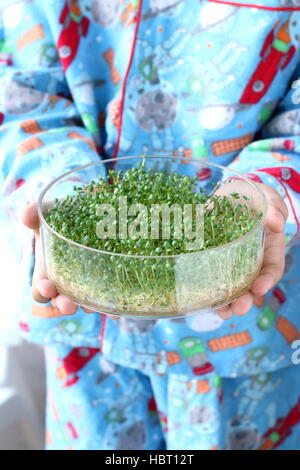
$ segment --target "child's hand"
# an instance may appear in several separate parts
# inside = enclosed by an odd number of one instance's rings
[[[51,301],[54,306],[61,312],[61,315],[71,315],[75,314],[78,308],[78,305],[68,298],[58,292],[54,284],[48,279],[44,269],[40,244],[39,221],[36,205],[33,203],[28,205],[23,214],[22,219],[24,225],[33,230],[35,235],[35,257],[36,255],[35,265],[32,283],[32,293],[33,297],[37,302],[44,303]],[[84,309],[89,314],[91,311]]]
[[[256,297],[260,297],[266,294],[281,278],[284,270],[285,256],[284,225],[288,215],[288,210],[283,200],[279,194],[273,187],[264,184],[256,183],[264,193],[267,199],[268,206],[268,210],[265,222],[265,245],[263,263],[259,276],[254,281],[250,290],[229,305],[216,311],[223,319],[231,318],[232,314],[240,316],[245,315],[251,308]],[[223,185],[216,191],[216,194],[223,195],[229,195],[234,192],[246,194],[245,182],[237,180]]]

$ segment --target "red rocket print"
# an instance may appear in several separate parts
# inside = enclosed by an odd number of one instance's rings
[[[66,71],[69,66],[73,61],[77,53],[81,37],[85,37],[87,34],[89,25],[89,21],[87,17],[83,16],[78,4],[78,0],[67,0],[59,18],[59,23],[63,25],[57,43],[57,48],[63,68]]]
[[[296,51],[295,45],[290,46],[291,40],[288,30],[289,19],[281,25],[276,34],[274,31],[278,23],[277,22],[266,38],[260,53],[261,60],[245,88],[240,99],[240,103],[245,104],[255,104],[261,100],[269,88],[278,71],[285,69],[293,57]]]
[[[286,139],[283,141],[283,145],[284,149],[290,150],[294,150],[294,141],[290,139]]]
[[[286,187],[286,184],[292,190],[300,195],[300,174],[292,168],[288,167],[274,167],[272,168],[263,168],[256,171],[258,171],[266,173],[272,176],[277,179],[277,180],[281,185],[283,189],[290,204],[294,217],[297,227],[297,232],[300,232],[300,221],[294,206],[291,198]]]
[[[210,169],[208,168],[204,168],[198,172],[197,173],[197,177],[198,181],[202,181],[207,180],[211,177],[211,173],[212,173]]]
[[[29,332],[30,330],[28,323],[24,322],[25,321],[21,321],[19,322],[19,326],[21,330],[21,331],[25,332]]]
[[[280,287],[276,287],[273,291],[273,295],[278,301],[281,306],[286,300],[286,297],[284,292],[283,291]]]
[[[158,412],[157,405],[155,400],[154,397],[151,397],[148,402],[148,409],[149,413],[153,414],[157,414]]]
[[[61,364],[56,368],[56,377],[61,380],[65,380],[64,381],[63,387],[67,387],[72,385],[76,383],[79,379],[78,372],[99,352],[99,348],[80,347],[72,349],[70,353],[63,359]]]
[[[290,189],[299,194],[300,192],[300,174],[298,173],[293,169],[289,167],[272,167],[270,168],[263,168],[256,171],[258,171],[266,173],[274,177],[279,181],[288,185]]]
[[[274,426],[272,427],[263,435],[262,442],[258,450],[269,450],[276,449],[292,432],[292,428],[296,426],[300,421],[300,398],[297,403],[289,412],[284,418],[279,418],[276,422]]]
[[[12,62],[11,56],[10,54],[6,54],[2,52],[0,52],[0,64],[6,65],[10,66],[13,65],[13,60]]]
[[[25,184],[25,180],[21,178],[17,180],[16,183],[16,190],[18,189]]]
[[[213,371],[214,369],[214,368],[211,363],[207,362],[202,366],[200,367],[194,367],[193,369],[193,373],[196,375],[204,375],[209,373]]]

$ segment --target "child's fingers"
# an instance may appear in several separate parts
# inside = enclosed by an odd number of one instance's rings
[[[49,301],[50,300],[58,295],[58,292],[54,284],[45,277],[39,277],[34,271],[34,274],[32,282],[32,296],[37,302],[42,303],[48,303]]]
[[[87,313],[89,314],[92,313],[97,313],[95,311],[81,306],[82,310]]]
[[[247,292],[241,296],[230,304],[217,310],[216,311],[217,314],[224,320],[230,319],[233,315],[240,316],[242,316],[248,313],[253,303],[254,296],[249,292]]]
[[[260,274],[254,281],[251,288],[251,292],[256,296],[263,296],[279,281],[283,274],[285,261],[284,244],[284,234],[268,232],[266,236],[263,265]]]
[[[21,217],[23,224],[27,227],[33,230],[34,230],[36,236],[39,236],[39,228],[40,224],[37,209],[37,207],[35,203],[30,203],[24,210]]]
[[[62,315],[72,315],[77,312],[78,306],[74,302],[63,295],[59,294],[55,286],[47,277],[42,257],[40,245],[40,238],[39,229],[40,225],[36,203],[30,203],[23,212],[22,217],[22,221],[25,226],[33,230],[35,234],[35,264],[32,283],[32,295],[35,300],[40,303],[48,303],[51,299],[54,306],[60,311]]]
[[[288,216],[288,211],[286,206],[282,199],[283,198],[275,197],[268,200],[269,204],[268,211],[266,219],[266,225],[272,232],[279,233],[283,232],[284,228],[285,222]]]
[[[54,306],[60,311],[62,315],[73,315],[78,310],[78,305],[76,304],[65,296],[61,294],[59,294],[54,284],[49,280],[45,277],[39,277],[39,275],[44,273],[42,271],[38,272],[35,271],[33,280],[32,295],[35,300],[40,303],[48,303],[51,299]]]
[[[62,315],[72,315],[76,313],[78,309],[78,305],[76,304],[71,300],[65,296],[61,294],[59,294],[59,295],[52,299],[52,304],[60,311]]]
[[[45,297],[41,295],[38,289],[36,289],[33,285],[32,290],[32,296],[34,300],[40,303],[47,303],[49,302],[49,298]]]
[[[232,306],[228,305],[224,307],[219,308],[214,312],[219,315],[223,320],[227,320],[227,319],[231,318],[233,313],[232,312],[231,307]]]
[[[40,247],[40,239],[36,235],[35,240],[35,263],[32,281],[32,295],[34,299],[38,302],[43,303],[47,303],[53,297],[57,296],[58,293],[53,283],[52,283],[47,279],[47,275],[45,270]]]
[[[36,288],[39,293],[42,297],[47,299],[51,299],[57,296],[58,292],[54,284],[46,278],[42,278],[44,279],[39,279],[36,284]]]
[[[254,296],[250,293],[252,292],[246,292],[241,296],[237,299],[231,303],[231,309],[233,314],[237,316],[242,316],[248,313],[251,308],[253,304]]]
[[[25,226],[34,231],[35,235],[35,264],[32,282],[32,295],[34,299],[38,302],[43,303],[47,303],[53,297],[48,293],[54,292],[53,287],[46,283],[47,278],[41,258],[40,250],[39,237],[39,219],[36,204],[31,202],[24,210],[22,214],[22,221]],[[57,295],[57,292],[54,294]]]
[[[34,299],[38,302],[43,303],[47,303],[51,298],[56,296],[58,293],[54,285],[47,278],[43,263],[42,264],[40,252],[38,245],[39,245],[37,238],[36,240],[36,249],[35,264],[33,276],[32,281],[32,295]]]

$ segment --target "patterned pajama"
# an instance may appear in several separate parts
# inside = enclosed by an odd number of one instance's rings
[[[215,450],[220,449],[236,450],[267,449],[298,449],[300,438],[300,402],[298,385],[295,380],[296,366],[284,368],[275,372],[236,378],[222,378],[211,372],[196,378],[188,375],[171,373],[164,375],[146,374],[136,369],[116,365],[102,357],[96,348],[73,348],[62,346],[46,346],[47,374],[47,428],[46,437],[48,449],[113,449],[117,450],[162,449],[174,450],[187,449]],[[86,362],[82,369],[72,372],[82,363]]]

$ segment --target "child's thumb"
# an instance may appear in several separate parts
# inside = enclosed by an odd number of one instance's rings
[[[36,203],[33,202],[28,205],[24,210],[21,217],[23,224],[27,227],[33,230],[34,230],[36,236],[39,236],[39,229],[40,223],[38,215]]]

